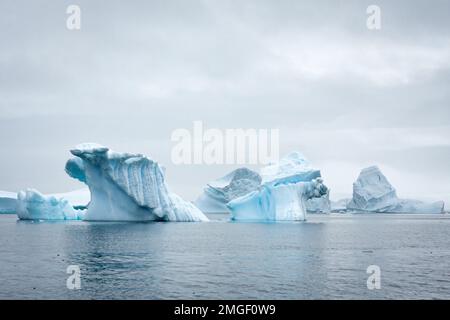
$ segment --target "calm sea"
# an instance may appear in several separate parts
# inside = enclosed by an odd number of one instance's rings
[[[208,223],[101,223],[79,222],[36,222],[18,221],[14,215],[0,215],[0,298],[37,299],[285,299],[389,299],[393,298],[420,299],[450,299],[450,215],[340,215],[309,215],[306,223],[230,223],[225,215],[210,215],[212,221]],[[68,289],[66,283],[69,276],[67,269],[71,264],[80,267],[81,288],[77,290]],[[380,289],[369,290],[367,286],[367,268],[372,265],[379,267]]]

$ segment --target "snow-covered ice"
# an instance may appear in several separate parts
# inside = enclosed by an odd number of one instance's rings
[[[193,204],[185,201],[175,194],[170,192],[165,181],[163,169],[157,162],[139,154],[117,153],[110,150],[106,147],[92,143],[82,144],[71,150],[72,154],[77,157],[69,160],[66,165],[66,172],[72,177],[84,182],[89,187],[91,198],[84,220],[99,221],[208,221],[207,217]]]
[[[347,209],[353,211],[392,213],[444,213],[444,203],[441,201],[433,203],[427,203],[417,200],[403,199],[399,199],[394,188],[380,170],[377,166],[372,166],[362,170],[353,186],[353,196],[351,200],[347,205]]]
[[[16,212],[17,200],[17,194],[12,192],[2,191],[0,191],[0,214],[5,214],[12,213],[12,214]]]
[[[17,198],[17,208],[16,208],[19,219],[26,220],[80,220],[84,217],[85,210],[76,210],[66,199],[57,197],[53,195],[44,195],[34,189],[27,189],[18,193]]]
[[[226,205],[228,202],[236,198],[244,195],[256,190],[261,185],[261,178],[258,173],[246,168],[239,168],[234,170],[225,176],[211,182],[204,188],[204,192],[199,196],[195,202],[195,205],[204,212],[211,213],[224,213],[229,211]]]

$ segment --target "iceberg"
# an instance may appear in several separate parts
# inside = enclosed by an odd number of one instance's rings
[[[84,210],[75,210],[69,201],[63,198],[59,198],[53,195],[44,195],[34,189],[27,189],[27,190],[19,192],[17,196],[17,205],[16,212],[20,220],[82,220],[85,212]]]
[[[87,143],[76,146],[71,152],[75,157],[68,160],[65,169],[70,176],[86,184],[90,190],[91,198],[84,220],[95,221],[208,221],[207,217],[193,204],[184,200],[177,195],[170,192],[165,181],[163,168],[156,162],[140,154],[117,153],[106,147],[93,143]]]
[[[273,163],[261,169],[262,184],[257,189],[243,196],[231,200],[227,205],[231,213],[232,220],[243,221],[299,221],[306,219],[307,201],[313,198],[320,198],[328,194],[328,189],[322,182],[320,171],[313,168],[300,152],[292,152],[282,159],[277,163]]]
[[[236,198],[240,197],[258,189],[261,183],[261,176],[256,172],[246,168],[239,168],[222,177],[209,183],[208,183],[203,192],[194,203],[202,211],[208,213],[224,213],[228,212],[227,203]]]
[[[347,210],[366,212],[395,213],[444,213],[444,201],[432,203],[428,203],[417,200],[403,199],[398,199],[395,188],[389,182],[377,166],[372,166],[362,170],[353,186],[353,197],[347,206]]]
[[[230,201],[227,205],[231,212],[231,216],[232,220],[243,221],[299,221],[306,220],[306,210],[305,203],[307,199],[324,195],[328,189],[322,184],[322,180],[319,178],[308,182],[287,183],[266,184],[262,185],[258,190]]]
[[[0,214],[12,214],[16,213],[17,199],[17,194],[12,192],[2,191],[0,191]]]

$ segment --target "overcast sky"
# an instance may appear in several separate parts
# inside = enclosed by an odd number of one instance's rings
[[[178,128],[192,129],[193,120],[201,120],[208,128],[276,128],[280,130],[280,154],[298,150],[305,154],[322,173],[334,199],[351,195],[352,185],[362,167],[378,164],[402,197],[450,201],[450,19],[450,1],[307,1],[227,1],[223,0],[185,1],[15,1],[0,0],[0,190],[16,191],[30,186],[46,193],[69,191],[83,186],[65,174],[64,165],[69,156],[69,149],[80,142],[95,141],[119,151],[139,152],[157,160],[167,168],[168,181],[172,189],[187,199],[195,199],[205,183],[223,175],[235,167],[223,165],[175,165],[171,163],[171,132]],[[66,28],[66,7],[75,3],[81,7],[81,30],[71,31]],[[381,30],[368,30],[366,9],[371,3],[381,7]]]

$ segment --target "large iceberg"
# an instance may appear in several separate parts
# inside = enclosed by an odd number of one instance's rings
[[[288,155],[277,163],[271,164],[261,169],[262,183],[259,189],[230,201],[227,205],[231,212],[232,220],[263,221],[293,221],[306,219],[306,202],[312,198],[319,198],[328,194],[328,190],[322,181],[320,171],[312,168],[307,160],[299,152],[293,152]]]
[[[256,172],[246,168],[239,168],[224,176],[211,182],[204,188],[204,192],[199,196],[195,202],[195,205],[204,212],[211,213],[223,213],[228,212],[227,203],[236,198],[247,194],[258,189],[261,183],[261,176]]]
[[[347,209],[353,211],[369,212],[392,213],[444,213],[444,202],[426,203],[418,200],[400,199],[397,196],[396,191],[377,166],[372,166],[362,170],[353,186],[353,196],[351,200],[347,205]]]
[[[96,144],[81,144],[70,151],[75,157],[66,162],[66,172],[72,177],[84,182],[89,188],[91,195],[91,199],[84,219],[93,221],[208,221],[207,217],[195,206],[169,191],[165,181],[163,169],[157,162],[139,154],[117,153],[110,150],[106,147]]]
[[[85,211],[83,210],[76,210],[66,199],[52,195],[44,195],[34,189],[27,189],[27,190],[19,192],[17,196],[17,203],[16,212],[20,220],[79,220],[83,219]]]
[[[16,212],[17,200],[17,194],[12,192],[2,191],[0,191],[0,214],[12,214]]]

